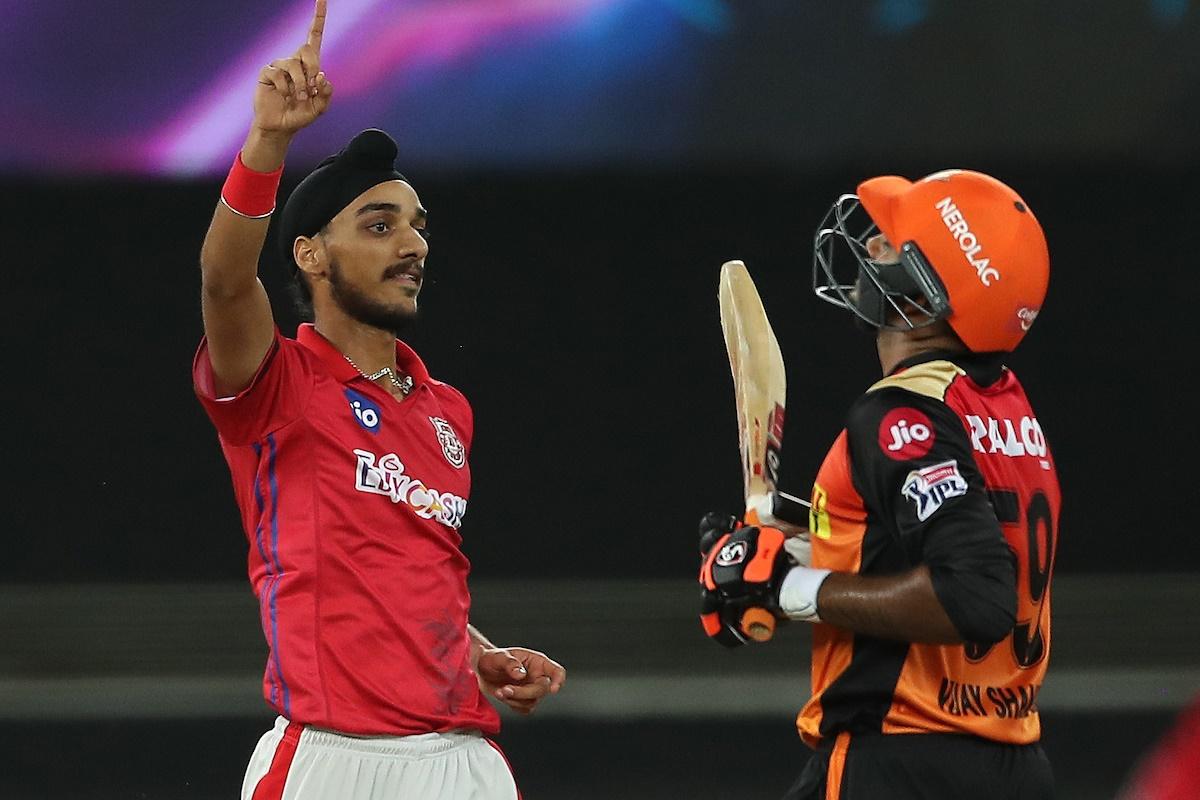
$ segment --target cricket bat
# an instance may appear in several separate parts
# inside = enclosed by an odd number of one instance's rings
[[[746,524],[779,527],[779,522],[801,524],[801,518],[807,520],[807,502],[777,489],[786,405],[786,373],[781,350],[756,287],[742,260],[730,260],[721,266],[718,295],[721,321],[734,386],[739,447],[741,456]],[[767,641],[774,635],[775,619],[767,609],[751,608],[744,613],[741,623],[743,633],[757,641]]]

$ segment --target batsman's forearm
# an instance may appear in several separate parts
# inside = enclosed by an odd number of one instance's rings
[[[837,627],[876,637],[922,643],[949,644],[963,643],[961,636],[938,599],[934,590],[928,567],[923,565],[908,572],[891,576],[865,576],[848,573],[832,573],[823,581],[817,599],[817,607],[822,621]]]

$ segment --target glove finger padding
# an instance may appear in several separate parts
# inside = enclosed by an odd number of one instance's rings
[[[725,647],[732,648],[744,645],[747,640],[740,630],[737,623],[742,613],[740,607],[735,609],[724,600],[712,579],[710,557],[740,524],[736,517],[718,512],[708,512],[701,519],[699,525],[699,550],[701,558],[699,581],[701,585],[701,622],[706,635]]]
[[[706,556],[716,542],[723,536],[739,527],[739,523],[736,517],[718,512],[709,511],[701,519],[699,525],[699,552],[702,557]]]
[[[728,648],[734,648],[745,644],[747,640],[737,627],[730,616],[731,609],[724,604],[718,594],[703,587],[701,593],[701,621],[706,634],[720,644]],[[736,613],[740,617],[740,610]]]

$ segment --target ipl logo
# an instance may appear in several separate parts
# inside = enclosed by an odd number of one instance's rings
[[[925,521],[944,504],[946,500],[967,494],[968,484],[959,471],[956,460],[951,460],[912,471],[908,475],[902,487],[902,495],[915,504],[917,520]]]

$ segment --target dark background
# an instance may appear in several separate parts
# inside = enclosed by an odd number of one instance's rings
[[[811,292],[811,234],[829,202],[884,166],[855,164],[820,173],[740,170],[410,175],[430,212],[431,250],[420,323],[409,338],[435,375],[463,389],[476,408],[475,484],[463,533],[477,572],[485,576],[667,577],[691,570],[695,521],[706,508],[738,509],[740,485],[732,391],[717,312],[717,272],[724,259],[742,258],[757,280],[787,360],[789,387],[782,485],[803,496],[847,406],[879,374],[872,343],[845,314],[816,300]],[[245,545],[216,436],[191,392],[189,366],[200,335],[197,254],[220,182],[55,181],[9,185],[30,216],[17,232],[4,334],[13,377],[24,378],[6,397],[13,529],[20,543],[0,563],[0,580],[172,581],[238,578],[243,574]],[[1184,533],[1194,499],[1195,418],[1185,389],[1193,303],[1200,290],[1194,255],[1196,167],[1119,169],[1111,165],[1016,164],[979,158],[968,163],[1018,186],[1047,230],[1053,261],[1045,311],[1010,363],[1022,378],[1059,462],[1065,497],[1057,568],[1062,572],[1195,570],[1200,554]],[[262,270],[286,333],[296,327],[279,265],[268,256]],[[946,165],[933,159],[897,164],[895,173],[917,176]]]
[[[358,0],[332,5],[323,62],[340,90],[329,113],[295,140],[282,192],[361,127],[381,125],[401,141],[401,165],[431,212],[432,246],[419,326],[408,337],[435,375],[461,388],[475,405],[474,486],[463,535],[479,576],[673,576],[691,570],[693,525],[705,508],[737,509],[740,487],[730,379],[718,322],[715,285],[721,262],[742,258],[759,284],[788,364],[789,396],[782,485],[803,496],[849,402],[879,375],[872,346],[845,315],[811,296],[811,235],[830,203],[864,179],[887,172],[913,178],[952,166],[989,171],[1022,193],[1045,227],[1053,262],[1049,294],[1036,326],[1010,362],[1024,382],[1059,464],[1064,491],[1060,572],[1200,570],[1200,551],[1181,530],[1194,496],[1188,468],[1199,438],[1184,386],[1200,272],[1195,268],[1196,186],[1200,168],[1200,15],[1189,0],[965,6],[926,0],[857,0],[832,6],[763,0],[604,0],[563,4],[553,15],[516,0],[494,14],[476,0],[398,3]],[[212,98],[245,94],[252,78],[237,71],[307,25],[308,0],[196,8],[181,1],[131,5],[131,23],[98,37],[98,9],[66,0],[0,6],[18,34],[2,56],[14,97],[0,149],[0,223],[6,248],[8,310],[0,325],[16,386],[5,394],[4,432],[14,466],[5,485],[17,547],[0,561],[0,581],[173,581],[241,578],[245,546],[215,435],[191,393],[189,366],[200,335],[197,254],[228,162],[243,137],[249,101],[212,117]],[[271,240],[262,270],[284,332],[295,330]],[[205,161],[163,155],[189,141],[189,121]]]

